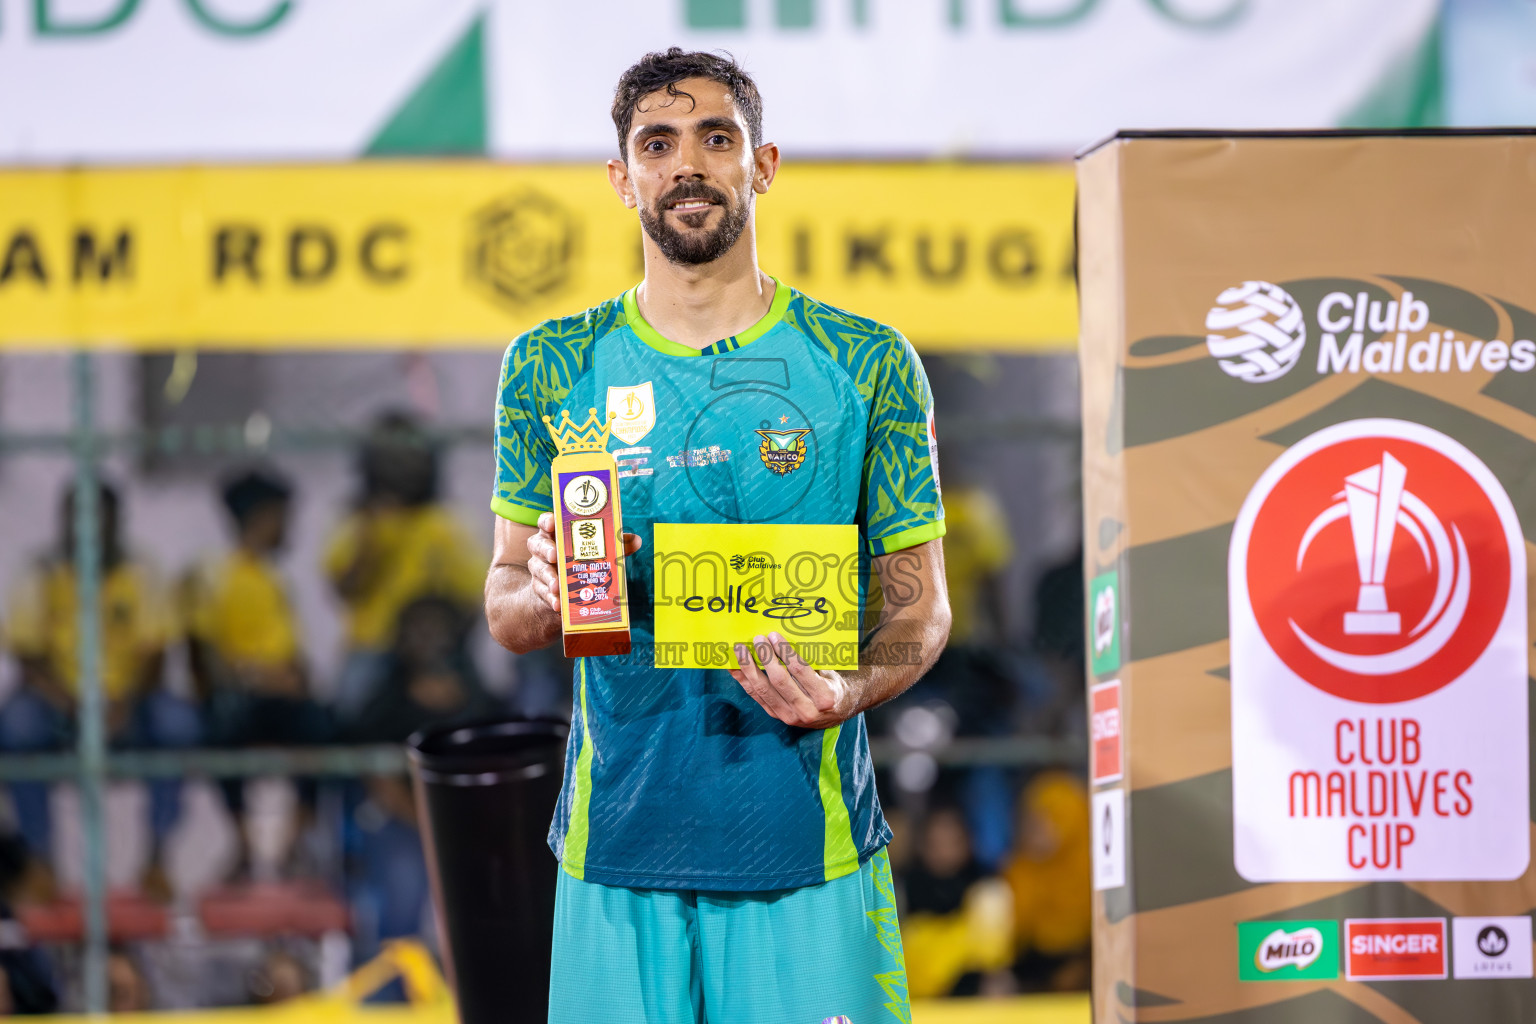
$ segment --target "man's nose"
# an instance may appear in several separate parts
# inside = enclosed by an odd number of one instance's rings
[[[702,149],[699,143],[695,140],[683,142],[679,147],[680,160],[673,174],[674,181],[693,180],[702,180],[704,176],[703,170]]]

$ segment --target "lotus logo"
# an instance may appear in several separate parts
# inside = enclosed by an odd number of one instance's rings
[[[1499,926],[1491,925],[1482,929],[1479,933],[1476,941],[1478,949],[1486,956],[1490,958],[1496,958],[1502,956],[1507,950],[1509,946],[1508,936]]]

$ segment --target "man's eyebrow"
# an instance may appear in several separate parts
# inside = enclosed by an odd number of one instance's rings
[[[695,130],[702,132],[728,130],[738,133],[743,131],[741,124],[737,121],[731,118],[720,116],[701,119],[695,126]]]
[[[633,132],[633,140],[637,141],[652,136],[661,135],[677,137],[681,134],[678,128],[669,123],[643,124]]]

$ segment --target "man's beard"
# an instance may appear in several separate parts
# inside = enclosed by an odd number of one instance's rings
[[[663,196],[651,207],[641,205],[639,210],[642,227],[668,261],[678,265],[699,265],[714,261],[730,250],[741,236],[751,215],[750,197],[740,197],[733,206],[726,193],[698,182],[687,182],[679,185]],[[716,204],[722,212],[722,220],[716,228],[703,235],[692,233],[686,235],[674,228],[666,219],[669,204],[686,199],[704,199]],[[701,210],[695,215],[682,215],[707,218],[709,210]]]

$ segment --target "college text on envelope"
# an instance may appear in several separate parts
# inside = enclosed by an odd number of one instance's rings
[[[692,668],[735,668],[734,646],[777,631],[792,644],[810,666],[819,669],[850,670],[858,668],[859,591],[858,586],[858,527],[852,525],[762,524],[656,524],[653,532],[655,667]]]

